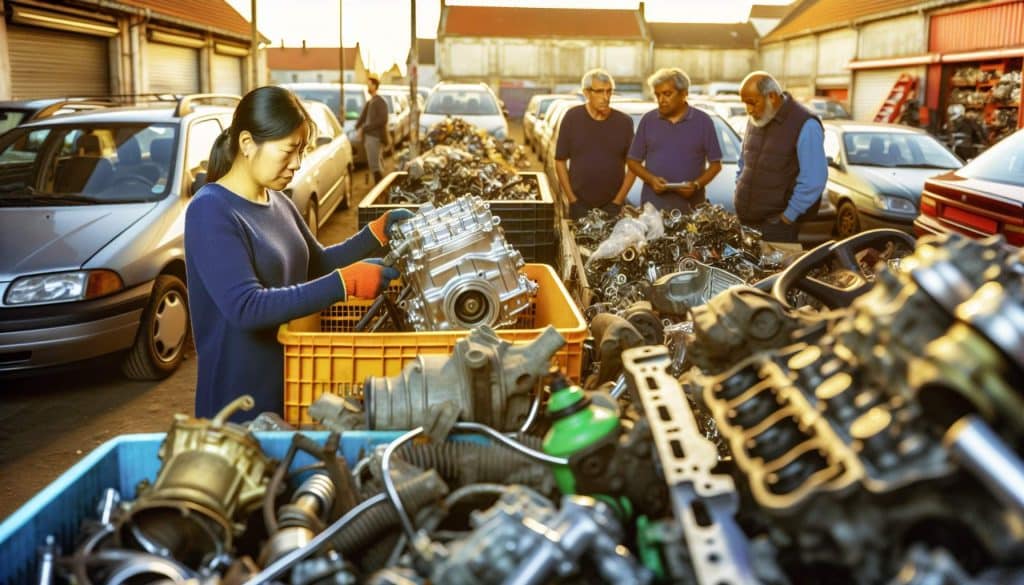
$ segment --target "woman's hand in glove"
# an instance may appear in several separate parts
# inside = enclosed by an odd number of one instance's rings
[[[413,212],[403,208],[391,210],[380,216],[369,224],[370,229],[382,247],[388,246],[390,237],[390,231],[393,225],[408,220],[414,216]]]
[[[382,260],[378,258],[370,258],[339,269],[339,273],[346,293],[346,298],[353,298],[372,299],[381,294],[388,286],[392,280],[399,278],[400,274],[398,270],[392,267],[384,265]]]

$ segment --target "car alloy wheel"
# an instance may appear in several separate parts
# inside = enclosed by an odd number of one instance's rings
[[[840,238],[845,238],[856,234],[860,232],[860,224],[858,212],[855,206],[850,201],[843,201],[838,208],[836,219],[836,235]]]

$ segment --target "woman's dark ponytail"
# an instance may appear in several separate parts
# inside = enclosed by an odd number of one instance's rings
[[[211,149],[208,161],[207,176],[207,181],[212,182],[217,180],[222,177],[229,171],[234,160],[237,148],[237,139],[232,140],[231,132],[232,128],[228,127],[217,137]]]
[[[301,125],[305,124],[307,129],[306,144],[313,140],[314,123],[298,98],[287,89],[275,86],[265,86],[253,90],[244,96],[236,108],[231,125],[220,134],[215,141],[208,159],[207,182],[216,181],[228,173],[238,156],[239,140],[242,131],[248,131],[257,144],[290,136]]]

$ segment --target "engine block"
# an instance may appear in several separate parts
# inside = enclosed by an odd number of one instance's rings
[[[514,324],[518,315],[529,307],[531,299],[537,292],[537,285],[518,270],[524,265],[522,255],[508,244],[500,227],[500,218],[492,216],[488,203],[477,197],[464,197],[439,209],[428,203],[423,205],[415,217],[393,228],[390,241],[392,253],[398,256],[397,264],[412,295],[399,304],[407,311],[409,324],[418,331],[459,330],[485,325],[495,328]]]

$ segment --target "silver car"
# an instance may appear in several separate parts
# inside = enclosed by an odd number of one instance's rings
[[[825,194],[836,209],[835,233],[837,237],[844,238],[866,229],[885,227],[900,229],[912,234],[914,221],[918,215],[920,195],[926,179],[946,171],[958,169],[964,164],[934,137],[922,130],[894,124],[882,124],[847,121],[827,121],[823,123],[825,133],[824,144],[829,163],[829,176]]]
[[[327,105],[320,102],[306,101],[304,105],[317,127],[317,136],[315,144],[310,145],[311,150],[304,158],[301,165],[283,192],[289,196],[306,219],[307,224],[314,235],[336,209],[348,209],[351,200],[354,165],[351,145],[342,127]]]
[[[509,137],[508,123],[500,101],[486,84],[460,84],[440,83],[432,90],[419,121],[421,135],[427,132],[435,125],[450,117],[457,117],[487,132],[499,140]]]
[[[23,125],[0,136],[0,294],[0,374],[59,365],[127,350],[122,370],[134,379],[158,379],[170,374],[179,366],[190,333],[183,244],[184,214],[193,193],[204,182],[207,159],[215,139],[231,121],[232,107],[201,106],[195,96],[161,107],[117,108],[51,118]]]
[[[303,100],[318,101],[326,104],[342,123],[347,137],[351,145],[355,162],[360,163],[366,163],[366,155],[355,129],[356,124],[364,106],[370,97],[366,84],[345,83],[343,87],[338,83],[305,82],[279,84],[294,93]],[[342,106],[341,93],[344,89],[344,114],[342,114]]]

